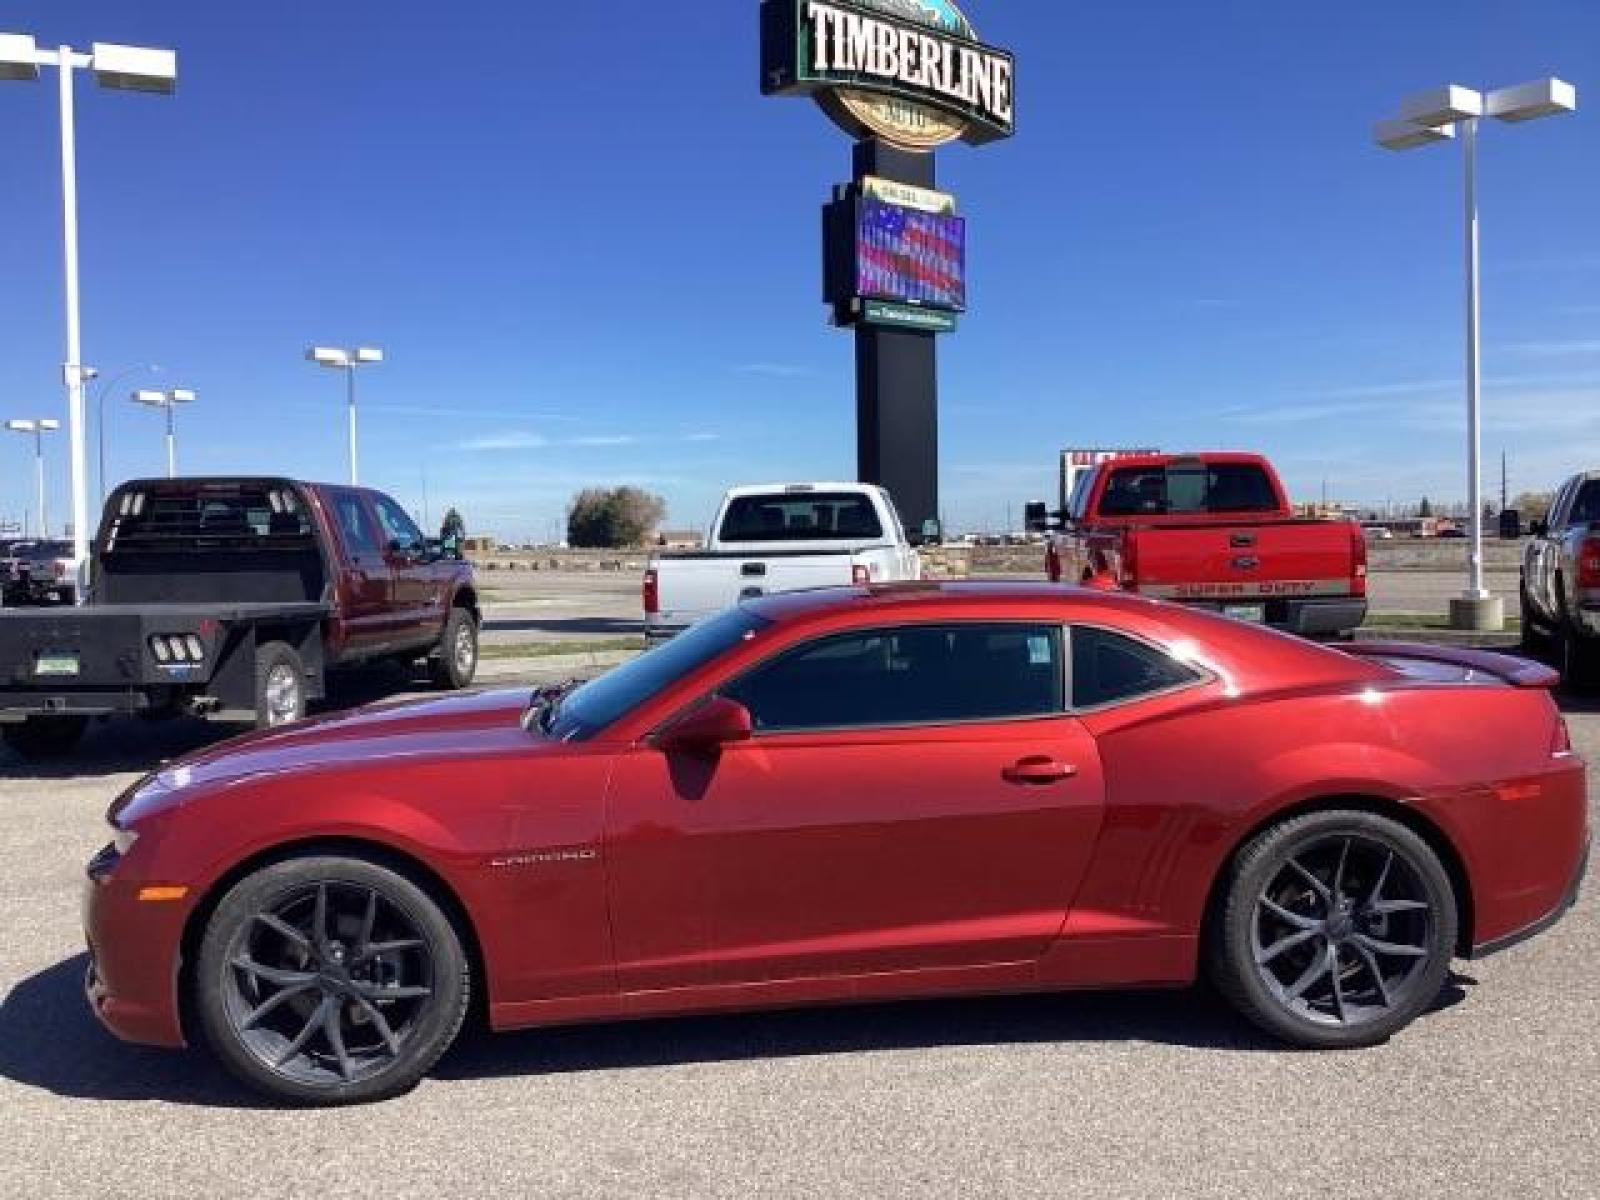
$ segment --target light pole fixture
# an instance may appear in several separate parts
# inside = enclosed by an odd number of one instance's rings
[[[56,67],[58,78],[63,209],[66,333],[66,358],[62,372],[68,398],[74,561],[79,578],[75,593],[81,605],[87,593],[81,577],[88,556],[89,528],[84,386],[86,369],[82,362],[79,286],[75,125],[73,94],[74,71],[92,70],[101,86],[116,90],[172,94],[176,80],[176,54],[170,50],[95,42],[86,54],[63,44],[54,49],[41,49],[32,35],[0,33],[0,80],[38,81],[42,67]]]
[[[159,364],[150,363],[138,365],[119,372],[100,384],[95,400],[98,465],[97,473],[99,504],[103,508],[107,492],[106,465],[105,402],[109,394],[120,384],[143,372],[159,374],[164,370]],[[98,380],[101,373],[94,367],[83,367],[85,382]]]
[[[1399,151],[1454,139],[1459,129],[1464,152],[1465,174],[1467,407],[1468,411],[1468,502],[1470,514],[1469,580],[1465,595],[1451,602],[1452,625],[1469,629],[1501,629],[1505,623],[1503,602],[1489,593],[1484,583],[1481,465],[1480,237],[1476,189],[1478,124],[1485,115],[1510,124],[1574,111],[1578,102],[1574,85],[1553,77],[1484,93],[1454,83],[1412,96],[1402,103],[1398,118],[1377,123],[1373,137],[1383,148]]]
[[[167,475],[169,479],[176,476],[174,410],[178,405],[195,402],[197,395],[193,390],[186,389],[156,390],[141,389],[132,393],[130,399],[136,403],[164,410],[166,430]]]
[[[60,430],[60,422],[54,419],[42,418],[38,419],[14,419],[6,421],[6,429],[17,433],[32,436],[34,440],[37,499],[36,519],[38,524],[37,535],[41,540],[48,537],[45,478],[42,448],[43,434]]]
[[[367,346],[349,348],[314,346],[305,351],[307,360],[327,368],[345,371],[347,396],[350,479],[352,484],[359,484],[355,374],[359,367],[378,364],[384,362],[384,352],[379,348]]]

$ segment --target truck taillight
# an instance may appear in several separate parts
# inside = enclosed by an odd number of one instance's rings
[[[1350,522],[1350,528],[1353,556],[1353,595],[1365,598],[1368,594],[1368,578],[1369,570],[1368,547],[1363,529],[1358,522]]]
[[[645,613],[652,615],[659,613],[659,577],[656,569],[646,570],[643,581],[642,590],[643,609]]]
[[[853,564],[852,569],[852,586],[867,586],[872,582],[869,568],[866,564]]]
[[[1048,580],[1053,583],[1059,583],[1063,575],[1060,555],[1055,545],[1052,543],[1047,545],[1046,554],[1046,571]]]
[[[1570,736],[1570,731],[1564,718],[1558,715],[1550,752],[1552,757],[1565,757],[1571,754],[1573,749]]]
[[[1578,587],[1586,589],[1600,588],[1600,538],[1590,536],[1580,543],[1577,563]]]
[[[1130,530],[1121,541],[1119,561],[1119,583],[1126,590],[1137,590],[1138,557],[1137,552],[1137,535]]]

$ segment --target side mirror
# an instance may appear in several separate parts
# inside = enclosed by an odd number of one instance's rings
[[[750,740],[755,732],[750,711],[739,702],[723,697],[714,697],[670,723],[654,738],[657,748],[669,752],[706,753],[715,751],[726,745]]]

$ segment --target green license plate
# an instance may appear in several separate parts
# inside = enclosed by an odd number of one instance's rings
[[[1239,620],[1257,623],[1263,623],[1265,619],[1265,605],[1228,605],[1223,608],[1224,615]]]
[[[41,654],[36,658],[35,675],[40,677],[47,676],[77,676],[80,672],[79,657],[75,654]]]

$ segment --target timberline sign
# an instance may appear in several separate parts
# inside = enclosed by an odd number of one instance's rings
[[[769,95],[814,95],[826,112],[852,136],[878,138],[904,149],[927,152],[958,138],[976,146],[1010,137],[1014,132],[1014,58],[1009,52],[981,44],[967,19],[950,0],[762,0],[762,91]]]

